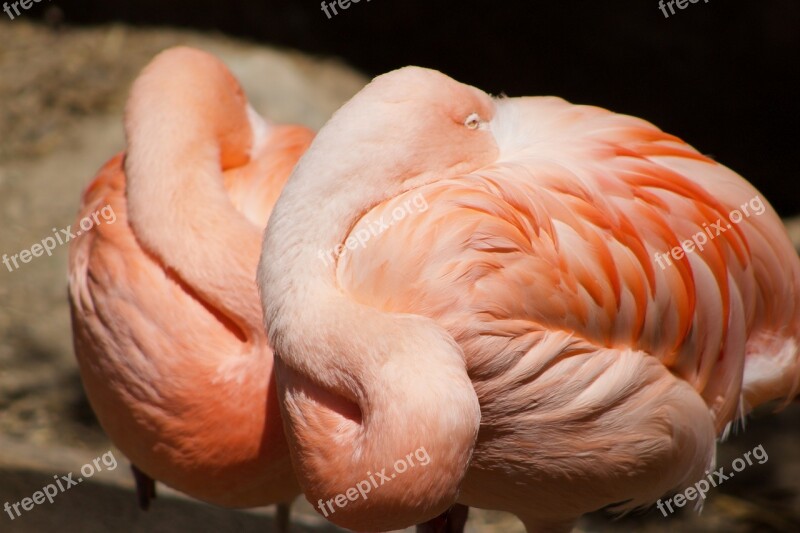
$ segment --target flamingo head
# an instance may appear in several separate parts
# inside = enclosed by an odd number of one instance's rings
[[[424,184],[470,172],[496,161],[499,150],[490,126],[496,111],[495,99],[479,89],[460,83],[437,71],[418,67],[405,67],[377,77],[338,111],[321,131],[315,142],[317,149],[308,154],[309,159],[321,151],[338,156],[328,163],[332,172],[328,176],[336,175],[341,187],[341,176],[355,176],[354,169],[369,169],[369,183],[359,182],[359,188],[364,199],[364,186],[381,195],[376,201]]]

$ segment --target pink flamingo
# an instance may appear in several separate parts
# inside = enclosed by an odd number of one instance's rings
[[[716,438],[757,404],[795,396],[800,385],[798,352],[800,264],[779,218],[745,179],[643,120],[552,98],[495,98],[434,71],[411,67],[380,76],[337,112],[301,159],[275,207],[265,235],[259,279],[269,337],[276,354],[277,383],[293,464],[306,497],[333,522],[354,529],[392,529],[429,519],[455,502],[517,514],[530,531],[568,531],[582,514],[610,505],[621,511],[651,504],[663,495],[703,479],[714,458]],[[372,485],[366,497],[337,498],[384,468],[395,475]],[[430,466],[396,466],[420,446],[430,455]]]
[[[261,234],[274,204],[295,163],[311,142],[314,133],[304,127],[267,124],[250,108],[238,83],[221,61],[201,51],[175,47],[157,56],[135,82],[126,112],[127,152],[110,159],[84,194],[79,219],[110,205],[117,217],[114,225],[100,225],[70,243],[69,279],[75,349],[87,395],[104,430],[132,462],[141,506],[146,509],[155,494],[154,478],[198,499],[228,507],[255,507],[279,502],[278,526],[288,527],[288,504],[301,492],[293,473],[282,428],[272,372],[273,354],[267,343],[255,281]]]
[[[157,56],[135,82],[126,112],[127,151],[111,159],[84,193],[79,218],[107,205],[118,215],[115,224],[100,225],[71,242],[69,268],[70,293],[75,349],[88,398],[105,432],[138,469],[137,482],[144,507],[154,493],[153,478],[199,499],[228,507],[247,507],[289,502],[299,493],[282,428],[272,372],[273,356],[267,343],[255,281],[262,230],[286,178],[314,135],[304,127],[267,124],[250,108],[238,83],[221,61],[199,50],[175,47]]]

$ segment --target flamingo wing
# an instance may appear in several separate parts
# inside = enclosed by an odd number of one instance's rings
[[[128,220],[123,153],[107,162],[83,195],[79,220],[109,205],[117,217],[113,224],[99,224],[70,244],[70,296],[75,349],[92,406],[110,437],[136,465],[147,470],[148,475],[197,497],[227,505],[262,505],[285,499],[286,490],[294,491],[290,482],[274,484],[274,479],[291,479],[292,471],[282,433],[276,397],[265,397],[271,377],[271,360],[260,374],[246,365],[260,360],[249,352],[256,349],[269,350],[264,342],[261,348],[248,345],[243,332],[140,244]],[[254,224],[263,228],[281,188],[297,159],[310,143],[313,133],[301,127],[276,126],[271,142],[248,164],[225,171],[224,184],[234,206]],[[245,398],[241,388],[214,377],[221,375],[241,382],[248,367],[247,381],[265,396],[263,404],[237,407]],[[207,394],[229,407],[220,411],[207,401]],[[239,412],[243,416],[238,420],[230,414]],[[211,447],[208,439],[218,439]]]
[[[357,243],[343,251],[339,272],[342,285],[361,301],[389,310],[423,314],[442,320],[454,332],[483,331],[515,335],[520,326],[564,331],[599,346],[632,348],[652,354],[699,391],[713,409],[720,429],[742,411],[767,400],[796,394],[799,371],[796,347],[799,267],[782,223],[758,191],[732,171],[643,120],[590,107],[574,106],[554,97],[500,100],[499,113],[517,114],[508,131],[496,132],[503,153],[495,165],[456,179],[424,186],[376,207],[351,232]],[[487,355],[494,352],[474,350],[488,359],[468,362],[491,373],[500,363]],[[683,243],[685,251],[668,255]]]

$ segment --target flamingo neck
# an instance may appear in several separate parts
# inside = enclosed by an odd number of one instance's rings
[[[358,529],[397,529],[433,518],[454,503],[475,442],[481,412],[460,350],[450,336],[426,317],[388,313],[357,303],[344,294],[336,282],[335,265],[321,259],[319,253],[341,244],[356,220],[341,213],[363,214],[364,196],[369,206],[380,199],[379,194],[324,186],[325,171],[302,162],[282,194],[266,232],[259,280],[271,342],[276,352],[276,375],[296,470],[307,498],[329,519],[342,526]],[[373,488],[369,496],[331,510],[328,501],[356,486],[377,472],[393,473],[394,466],[422,449],[430,458],[430,464]],[[354,183],[370,183],[365,178]]]
[[[229,199],[223,184],[223,168],[244,165],[249,159],[248,150],[252,142],[245,104],[227,113],[239,113],[239,129],[247,133],[242,139],[234,138],[216,126],[217,117],[210,117],[196,109],[206,96],[196,97],[197,102],[180,100],[180,94],[165,88],[160,99],[134,98],[127,111],[126,130],[128,138],[128,150],[126,155],[127,197],[131,225],[140,243],[212,306],[229,318],[250,338],[263,335],[260,327],[261,309],[253,290],[253,275],[258,263],[259,229],[239,213]]]

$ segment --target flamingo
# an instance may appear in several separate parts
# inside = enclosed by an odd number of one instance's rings
[[[741,176],[644,120],[552,97],[496,98],[432,70],[408,67],[377,77],[330,118],[299,162],[276,204],[265,234],[258,278],[270,343],[275,351],[278,394],[293,465],[306,498],[331,521],[356,530],[391,530],[427,520],[455,503],[516,513],[530,532],[567,532],[582,514],[609,506],[619,512],[650,505],[662,496],[702,480],[714,461],[716,441],[758,404],[795,397],[800,386],[799,339],[800,262],[776,213]],[[355,498],[336,498],[383,469],[394,474]],[[409,451],[425,447],[430,465],[397,468]],[[689,238],[704,233],[705,246],[688,249]]]
[[[70,243],[69,279],[74,344],[83,383],[93,409],[106,433],[131,461],[141,508],[146,509],[154,496],[156,479],[186,494],[217,505],[240,508],[279,503],[277,519],[280,530],[288,529],[288,505],[299,493],[283,433],[272,370],[273,358],[262,324],[262,312],[255,282],[262,230],[293,166],[315,135],[308,128],[267,123],[248,104],[240,86],[226,66],[211,54],[180,46],[159,54],[136,80],[126,110],[127,151],[112,158],[85,191],[78,220],[108,205],[118,217],[113,225],[100,225]],[[445,514],[420,529],[462,531],[465,516]]]
[[[273,356],[267,342],[255,280],[263,228],[285,180],[314,135],[304,127],[267,123],[250,107],[237,81],[220,60],[202,51],[182,47],[167,50],[153,59],[134,84],[125,115],[127,150],[108,161],[83,195],[79,218],[109,205],[117,215],[116,223],[97,226],[70,243],[69,288],[75,349],[86,394],[105,432],[132,463],[143,507],[154,494],[153,478],[200,500],[231,508],[290,503],[299,493],[282,428],[272,372]]]

